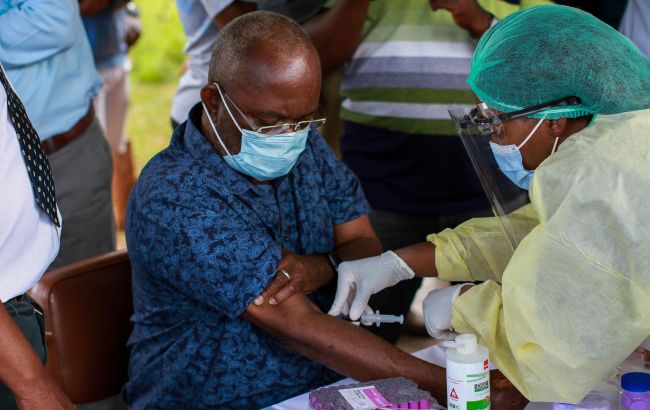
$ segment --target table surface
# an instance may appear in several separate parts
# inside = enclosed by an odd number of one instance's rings
[[[444,367],[446,360],[446,350],[439,345],[435,345],[414,353],[413,355],[421,359],[433,364]],[[288,399],[281,403],[269,407],[265,410],[309,410],[308,392],[304,394]],[[617,409],[617,391],[615,387],[601,382],[594,391],[607,397],[610,401],[611,409]],[[551,409],[551,404],[547,403],[529,403],[524,410],[547,410]],[[332,384],[334,385],[354,383],[354,380],[348,378]]]

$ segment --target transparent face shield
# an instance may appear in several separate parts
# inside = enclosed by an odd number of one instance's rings
[[[490,147],[490,142],[502,145],[507,145],[506,132],[503,124],[507,121],[532,115],[550,107],[561,105],[577,104],[581,101],[576,97],[569,97],[510,113],[500,113],[490,108],[484,103],[479,103],[468,112],[466,108],[454,107],[449,108],[450,115],[490,203],[491,207],[501,226],[514,252],[514,250],[528,232],[517,229],[509,215],[529,202],[528,191],[522,189],[513,183],[501,172]]]

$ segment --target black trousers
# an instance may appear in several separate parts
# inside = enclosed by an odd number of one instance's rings
[[[33,348],[42,362],[45,363],[47,356],[45,337],[45,328],[43,312],[41,308],[32,298],[25,294],[7,301],[4,305],[8,312]],[[0,410],[13,410],[18,408],[13,394],[9,388],[0,382]]]

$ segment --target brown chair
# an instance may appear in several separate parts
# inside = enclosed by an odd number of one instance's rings
[[[127,374],[129,355],[126,345],[132,326],[129,319],[133,311],[131,284],[131,265],[126,251],[119,251],[86,260],[72,265],[60,268],[46,274],[29,293],[43,307],[46,321],[46,338],[48,353],[47,371],[73,402],[77,404],[92,402],[118,394],[128,378]]]

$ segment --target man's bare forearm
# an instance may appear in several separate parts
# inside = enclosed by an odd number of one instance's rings
[[[304,340],[295,341],[289,346],[303,355],[356,380],[365,381],[399,376],[403,376],[413,380],[421,387],[431,392],[440,401],[445,397],[445,373],[443,369],[423,361],[402,351],[371,333],[357,326],[321,313],[316,313],[311,319],[311,323],[319,327],[319,334],[295,335]]]
[[[427,277],[437,277],[438,274],[435,263],[435,245],[430,242],[423,242],[405,247],[394,252],[415,272],[416,276]]]
[[[25,338],[3,305],[0,309],[0,380],[8,386],[17,396],[26,395],[31,387],[35,382],[44,377],[45,372],[42,364],[31,346]]]
[[[416,358],[400,350],[367,331],[342,320],[324,314],[304,296],[299,294],[277,306],[264,305],[259,307],[250,305],[244,317],[267,331],[283,342],[289,348],[342,374],[362,381],[399,376],[410,378],[429,391],[440,401],[445,399],[445,373],[443,369]]]

